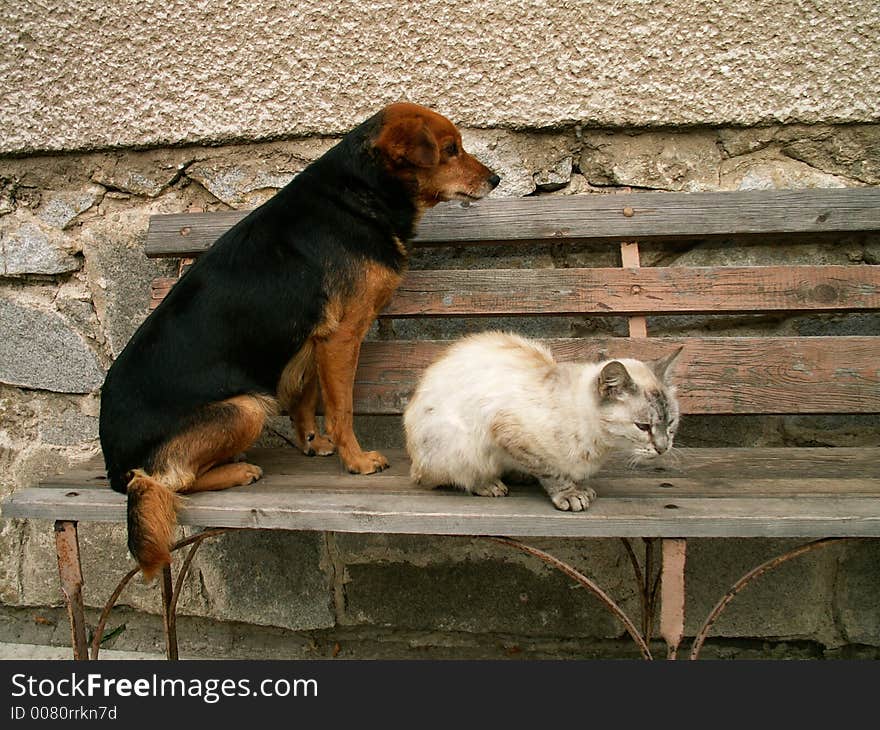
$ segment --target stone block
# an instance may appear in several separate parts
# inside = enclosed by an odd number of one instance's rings
[[[204,155],[186,168],[187,177],[197,182],[223,203],[237,209],[249,209],[257,207],[290,182],[294,176],[329,149],[337,141],[330,138],[319,138],[303,141],[254,146],[242,149],[227,148],[219,155]]]
[[[91,441],[96,441],[98,437],[98,415],[84,413],[74,405],[55,412],[49,411],[40,423],[40,436],[44,443],[63,446],[72,446]]]
[[[529,195],[537,189],[533,176],[534,170],[525,162],[523,153],[518,144],[516,134],[498,130],[462,130],[463,146],[467,151],[500,176],[501,181],[496,189],[491,193],[491,197],[520,197]]]
[[[840,188],[848,186],[847,180],[821,171],[801,162],[759,152],[753,154],[740,156],[722,163],[720,177],[720,188],[724,190],[763,190],[819,188]]]
[[[192,607],[191,613],[227,620],[274,626],[296,630],[308,630],[333,626],[335,622],[332,582],[323,568],[326,558],[323,533],[256,531],[242,531],[207,539],[194,563],[193,571],[205,608]]]
[[[731,157],[752,153],[770,146],[776,140],[779,133],[779,127],[773,126],[769,127],[735,128],[725,128],[718,130],[719,144],[726,156]]]
[[[716,143],[717,135],[711,131],[685,132],[648,132],[631,134],[615,132],[592,131],[584,133],[579,169],[590,184],[621,186],[692,192],[717,189],[721,154]]]
[[[71,327],[66,319],[56,312],[44,310],[10,300],[0,300],[0,330],[5,334],[0,340],[0,382],[23,387],[66,393],[90,393],[103,383],[104,371],[96,355],[83,337]]]
[[[127,549],[127,527],[123,524],[81,523],[78,528],[82,566],[84,578],[84,600],[86,605],[98,608],[103,607],[120,580],[135,564]],[[147,584],[138,574],[129,583],[117,602],[118,606],[127,606],[154,614],[161,614],[162,608],[159,578]],[[198,593],[198,581],[191,576],[184,585],[184,589],[178,604],[179,615],[189,613],[195,605],[200,605]],[[174,554],[175,576],[185,555],[178,552]],[[178,528],[177,537],[182,537],[183,531]]]
[[[321,568],[323,535],[314,533],[241,532],[207,539],[193,563],[178,604],[179,614],[298,630],[333,627],[332,590],[328,578]],[[29,520],[20,528],[21,535],[0,533],[0,543],[8,541],[16,550],[18,561],[0,560],[0,575],[10,572],[9,585],[0,585],[6,603],[24,605],[59,605],[62,600],[58,579],[52,522],[44,520]],[[119,581],[135,564],[127,551],[127,528],[121,524],[82,523],[78,529],[84,582],[84,600],[87,606],[102,608]],[[121,595],[117,605],[154,613],[161,613],[161,594],[158,580],[147,584],[137,575]],[[175,553],[173,569],[176,575],[186,554],[186,549]],[[21,566],[16,575],[16,561]]]
[[[51,275],[68,273],[80,269],[82,265],[82,259],[74,255],[74,247],[72,241],[58,230],[22,211],[4,217],[0,223],[0,275],[11,276],[30,274],[44,274]]]
[[[718,239],[713,241],[695,242],[684,250],[673,249],[663,265],[708,266],[726,265],[737,266],[806,265],[846,265],[850,263],[849,252],[843,247],[834,243],[822,243],[800,240],[787,240],[784,246],[778,243],[753,242],[741,243],[728,239]]]
[[[780,437],[784,445],[800,447],[842,447],[877,446],[877,435],[880,431],[880,416],[872,414],[860,415],[809,415],[785,416],[780,419]]]
[[[847,642],[875,646],[880,646],[880,568],[880,540],[849,542],[842,550],[842,554],[836,587],[838,619]]]
[[[880,315],[876,312],[865,312],[863,313],[832,313],[798,317],[792,318],[790,323],[795,332],[801,336],[839,336],[850,335],[859,336],[880,335]]]
[[[335,535],[340,560],[345,564],[346,623],[425,631],[488,632],[531,635],[617,637],[625,630],[589,592],[537,559],[487,541],[469,538],[380,535]],[[638,603],[630,577],[628,562],[618,540],[526,541],[578,566],[618,600],[632,617],[638,613]]]
[[[48,520],[27,520],[23,522],[21,546],[19,556],[19,569],[20,603],[24,605],[62,605],[63,597],[59,583],[57,558],[54,537],[53,523]]]
[[[674,446],[703,448],[708,447],[749,447],[779,445],[777,436],[775,444],[773,436],[778,428],[779,419],[775,417],[740,415],[717,416],[713,415],[685,415],[681,419]]]
[[[91,184],[85,190],[68,190],[48,192],[42,196],[40,207],[35,212],[36,216],[44,223],[59,229],[68,229],[79,216],[101,201],[105,188]]]
[[[58,394],[41,391],[20,390],[12,387],[0,388],[0,422],[4,423],[5,445],[21,464],[25,464],[27,454],[34,449],[51,446],[67,447],[87,445],[92,446],[98,435],[97,420],[99,404],[97,398]],[[34,479],[25,467],[20,473],[18,484],[32,483]],[[17,466],[11,470],[18,472]]]
[[[297,172],[268,172],[255,167],[248,168],[235,164],[195,164],[187,170],[187,176],[198,182],[217,198],[231,207],[248,209],[257,207],[270,198],[280,189],[292,180]]]
[[[19,605],[22,600],[22,587],[20,581],[24,522],[20,520],[0,519],[0,604],[9,605]],[[0,465],[4,462],[3,453],[4,449],[0,446]]]
[[[84,583],[83,593],[85,606],[102,608],[120,580],[135,564],[127,551],[125,526],[89,522],[78,524],[78,536]],[[18,603],[22,605],[60,605],[64,602],[59,583],[53,524],[50,520],[29,520],[23,525],[20,555],[20,577],[21,593]],[[117,601],[117,606],[128,606],[155,614],[161,612],[161,596],[158,582],[147,584],[137,575],[128,585]],[[181,612],[185,611],[184,603],[181,599]],[[183,595],[191,594],[192,590],[186,590]]]
[[[799,137],[786,142],[781,149],[783,153],[812,167],[830,174],[844,176],[872,185],[880,184],[880,124],[835,127],[824,134]]]
[[[186,165],[192,161],[193,154],[192,150],[153,150],[149,151],[129,151],[107,154],[101,157],[91,174],[90,180],[112,190],[152,198],[158,197],[181,175]]]
[[[833,583],[837,557],[829,552],[830,548],[796,558],[759,577],[736,596],[712,627],[710,637],[747,637],[808,639],[827,644],[839,642],[840,636],[835,624]],[[714,606],[731,586],[745,574],[765,561],[805,542],[801,539],[762,539],[692,539],[688,541],[686,580],[689,604],[686,619],[686,635],[693,636]]]
[[[85,271],[92,294],[95,308],[103,327],[103,332],[112,355],[116,358],[148,313],[151,280],[157,277],[176,275],[176,261],[148,259],[144,252],[144,242],[151,210],[147,208],[135,208],[123,213],[117,213],[92,222],[83,230],[81,238],[86,261]]]
[[[551,192],[559,190],[566,186],[571,182],[573,162],[572,157],[569,155],[557,161],[557,162],[534,173],[533,178],[535,182],[537,189],[542,192]]]

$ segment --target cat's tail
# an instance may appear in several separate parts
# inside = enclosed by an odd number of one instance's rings
[[[134,470],[127,487],[128,548],[140,566],[146,580],[152,579],[160,569],[171,562],[170,550],[176,521],[176,515],[181,498],[167,487],[141,470]]]

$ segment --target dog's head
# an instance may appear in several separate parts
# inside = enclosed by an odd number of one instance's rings
[[[460,132],[448,119],[430,109],[409,103],[396,103],[385,108],[381,114],[381,127],[373,145],[383,159],[388,170],[393,174],[417,185],[416,202],[423,207],[430,207],[441,201],[458,200],[474,200],[485,196],[499,184],[500,178],[494,172],[463,150]]]

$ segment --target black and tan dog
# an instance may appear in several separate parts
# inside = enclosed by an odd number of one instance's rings
[[[224,234],[188,271],[141,326],[110,369],[101,394],[100,437],[112,489],[128,495],[129,548],[148,577],[168,562],[178,495],[250,484],[263,474],[259,466],[232,460],[258,438],[268,414],[280,404],[290,415],[301,447],[308,455],[337,453],[350,473],[370,474],[389,465],[380,452],[363,452],[352,430],[352,391],[362,338],[398,285],[407,261],[407,247],[422,212],[442,200],[482,198],[500,182],[498,176],[462,149],[460,133],[449,120],[426,108],[404,103],[391,105],[357,127],[276,195]],[[314,414],[321,384],[327,436],[319,435]]]

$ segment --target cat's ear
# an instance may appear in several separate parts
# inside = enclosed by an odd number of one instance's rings
[[[651,369],[661,382],[668,383],[668,377],[672,369],[678,360],[685,346],[680,346],[677,350],[666,356],[657,360],[652,361],[648,363]]]
[[[600,396],[604,399],[610,399],[619,398],[621,395],[634,389],[634,383],[630,375],[623,364],[617,361],[611,361],[604,366],[599,375],[598,380],[598,389]]]

